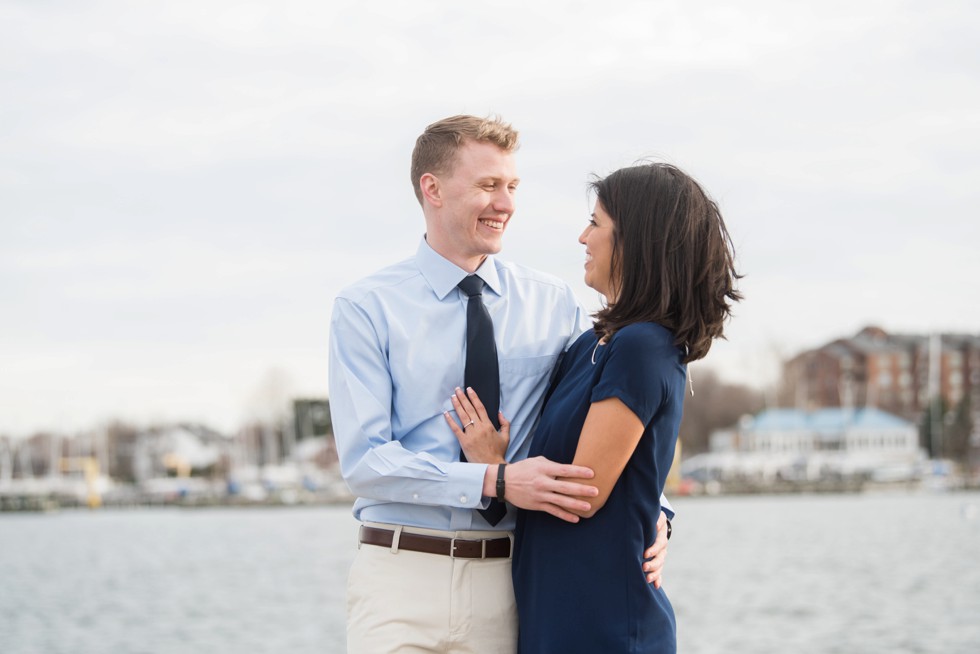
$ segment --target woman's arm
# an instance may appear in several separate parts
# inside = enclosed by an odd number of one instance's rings
[[[616,397],[610,397],[592,404],[585,420],[572,464],[587,467],[594,471],[595,475],[590,483],[599,489],[597,497],[587,498],[592,507],[586,512],[571,511],[582,517],[591,517],[604,505],[643,435],[644,426],[635,413]]]
[[[644,425],[636,415],[618,398],[612,397],[593,403],[587,415],[572,464],[594,469],[595,475],[591,482],[598,490],[598,495],[586,499],[591,505],[589,510],[583,511],[567,508],[572,514],[585,518],[591,517],[603,507],[643,435]],[[643,555],[645,560],[643,568],[647,581],[657,588],[661,587],[663,570],[667,548],[666,516],[662,511],[658,517],[656,540]]]

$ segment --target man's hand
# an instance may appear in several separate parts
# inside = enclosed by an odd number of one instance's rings
[[[595,497],[598,493],[598,488],[571,481],[559,481],[557,477],[581,479],[590,479],[595,475],[591,469],[583,467],[556,463],[539,456],[508,465],[505,471],[505,499],[519,508],[543,511],[568,522],[577,523],[580,518],[568,510],[587,511],[592,507],[584,498]],[[488,466],[487,476],[495,478],[496,466]],[[493,493],[484,493],[493,497]]]
[[[667,552],[667,518],[665,513],[661,512],[657,525],[657,536],[653,545],[644,552],[643,557],[645,561],[643,565],[643,570],[646,575],[648,583],[653,583],[655,587],[659,589],[662,583],[662,572],[664,565]]]

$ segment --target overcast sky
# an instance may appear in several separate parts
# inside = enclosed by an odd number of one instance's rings
[[[411,147],[424,126],[447,115],[498,113],[521,131],[519,208],[506,234],[504,256],[565,277],[593,309],[599,300],[581,281],[583,249],[576,241],[590,210],[586,181],[646,156],[667,160],[689,171],[717,198],[736,243],[746,299],[722,342],[692,372],[714,367],[726,380],[763,385],[772,380],[778,359],[874,324],[895,332],[980,331],[980,45],[980,5],[969,2],[572,2],[449,3],[426,0],[132,3],[8,0],[0,4],[0,434],[24,435],[38,429],[88,429],[116,416],[142,424],[176,418],[199,420],[229,431],[290,395],[326,395],[328,327],[333,298],[342,286],[415,252],[424,225],[407,176]]]

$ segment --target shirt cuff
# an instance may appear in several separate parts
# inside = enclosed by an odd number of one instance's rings
[[[450,482],[449,487],[455,491],[456,497],[451,497],[451,504],[464,508],[486,508],[489,503],[489,499],[485,499],[482,494],[484,480],[488,464],[455,462],[450,464],[449,475]]]

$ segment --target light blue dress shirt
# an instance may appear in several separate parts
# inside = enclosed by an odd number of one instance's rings
[[[414,257],[384,269],[343,290],[335,300],[331,322],[329,380],[331,414],[342,473],[356,500],[353,514],[360,520],[446,530],[513,530],[515,522],[515,508],[493,528],[473,509],[486,507],[489,501],[481,496],[486,464],[459,462],[460,447],[442,414],[453,409],[450,398],[454,388],[463,386],[467,298],[456,286],[468,273],[436,253],[423,239]],[[500,368],[500,409],[511,422],[511,438],[507,453],[507,461],[524,459],[557,359],[592,322],[568,286],[558,278],[488,256],[476,273],[486,282],[483,298],[493,321]]]

